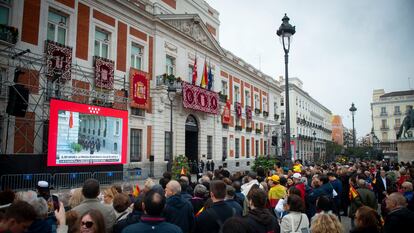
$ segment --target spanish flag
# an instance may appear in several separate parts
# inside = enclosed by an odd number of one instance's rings
[[[133,195],[135,198],[139,196],[140,192],[140,190],[138,185],[137,183],[134,189],[133,194]]]
[[[181,175],[185,176],[186,175],[186,171],[184,167],[182,167],[180,174]]]
[[[203,207],[196,213],[195,217],[197,217],[203,212],[205,208]]]
[[[351,185],[350,187],[349,194],[349,198],[350,200],[355,199],[358,195],[359,197],[359,195],[356,189]]]
[[[199,85],[203,88],[207,88],[206,87],[208,84],[208,80],[207,67],[207,63],[205,60],[203,72],[202,74],[201,85]]]

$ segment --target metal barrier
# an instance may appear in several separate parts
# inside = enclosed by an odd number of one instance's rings
[[[106,185],[111,184],[117,182],[123,181],[123,171],[107,171],[105,172],[97,172],[93,173],[93,178],[97,179],[101,185]]]
[[[53,175],[54,179],[53,180],[54,182],[50,185],[52,186],[56,189],[69,189],[78,187],[82,186],[82,185],[86,179],[93,178],[93,173],[89,172],[80,172],[78,173],[57,173]]]
[[[35,189],[37,185],[38,181],[44,180],[45,181],[51,182],[53,179],[52,175],[47,173],[39,173],[37,174],[9,174],[1,176],[1,186],[2,190],[10,189],[15,190],[22,190]]]
[[[124,171],[124,181],[132,181],[136,180],[143,179],[142,170],[141,168],[131,168],[133,169],[128,169]]]

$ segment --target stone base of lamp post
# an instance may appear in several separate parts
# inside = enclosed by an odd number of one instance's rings
[[[410,138],[408,139],[401,139],[397,140],[398,156],[398,162],[402,162],[400,161],[406,162],[410,162],[414,160],[414,138]]]

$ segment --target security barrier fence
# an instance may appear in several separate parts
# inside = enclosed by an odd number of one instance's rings
[[[114,171],[92,172],[57,173],[53,174],[47,173],[21,174],[10,174],[2,175],[0,179],[1,189],[3,190],[10,189],[15,191],[22,190],[26,190],[35,189],[39,180],[48,181],[50,187],[56,190],[63,189],[69,189],[79,187],[81,187],[83,183],[86,179],[93,178],[98,180],[101,185],[107,185],[119,182],[127,182],[136,180],[143,179],[141,169],[137,168],[138,169],[130,169],[122,171]]]

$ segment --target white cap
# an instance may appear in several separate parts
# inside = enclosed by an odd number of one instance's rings
[[[297,179],[301,179],[301,175],[298,173],[294,173],[292,177]]]
[[[38,187],[41,188],[49,188],[49,185],[47,181],[39,181],[38,183]]]

